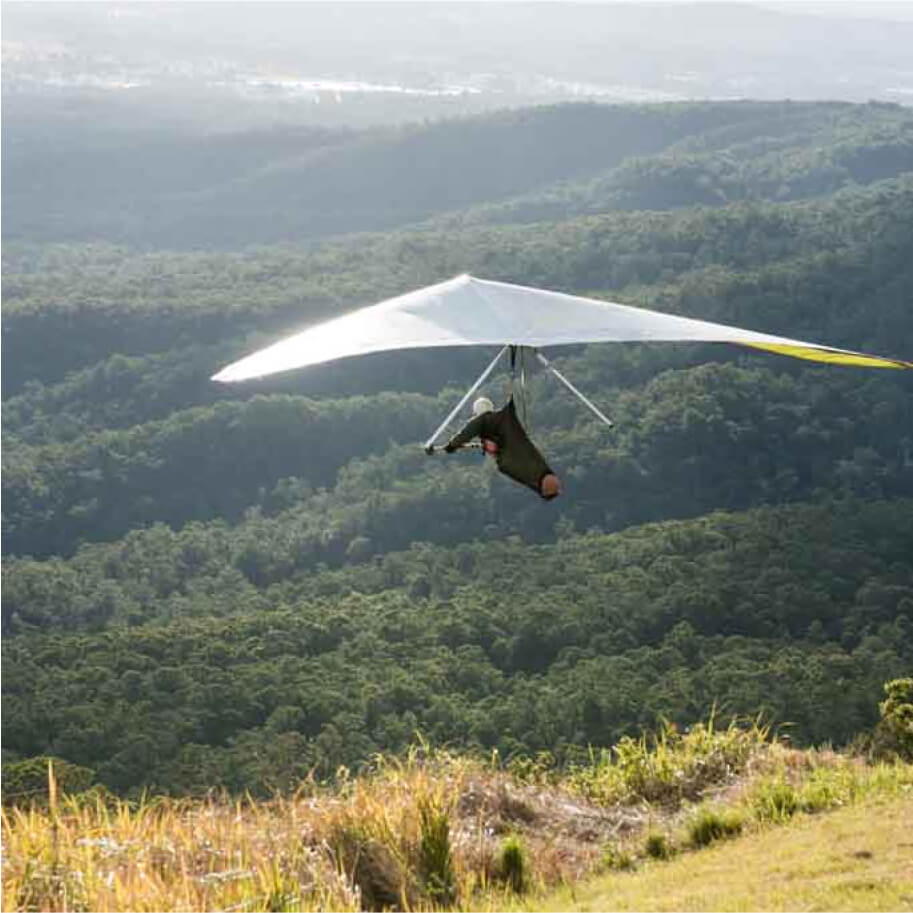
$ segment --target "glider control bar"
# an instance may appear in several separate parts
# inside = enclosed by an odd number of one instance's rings
[[[535,354],[540,363],[548,370],[585,404],[589,409],[609,427],[613,427],[613,422],[592,402],[580,391],[562,374],[537,350]]]
[[[470,398],[488,377],[510,346],[505,345],[498,353],[492,361],[429,439],[425,443],[424,448],[427,454],[433,453],[434,443]]]

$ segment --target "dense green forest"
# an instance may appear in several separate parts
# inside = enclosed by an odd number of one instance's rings
[[[137,184],[138,150],[102,133],[30,157],[29,132],[4,157],[3,338],[3,761],[52,754],[87,768],[112,790],[204,791],[215,784],[267,793],[314,768],[322,774],[407,745],[414,734],[507,756],[547,751],[563,762],[664,716],[693,721],[717,701],[728,713],[767,713],[800,740],[845,742],[872,724],[882,681],[913,669],[913,372],[826,368],[713,345],[607,345],[554,350],[555,362],[614,417],[614,431],[597,425],[551,378],[533,373],[527,390],[530,431],[566,482],[563,498],[545,505],[494,472],[476,453],[427,458],[418,445],[490,355],[477,350],[369,356],[237,386],[209,382],[218,367],[296,327],[459,272],[590,295],[879,354],[913,358],[913,112],[893,105],[736,103],[627,107],[569,105],[367,132],[281,129],[201,140],[198,158],[163,138],[147,183]],[[95,161],[108,161],[95,186],[83,177]],[[497,400],[508,391],[504,375],[487,386]]]
[[[419,730],[432,740],[498,750],[504,756],[548,750],[563,760],[579,756],[587,744],[607,744],[661,713],[684,723],[720,699],[726,712],[757,713],[793,723],[797,741],[846,740],[873,721],[874,702],[885,678],[899,675],[913,663],[913,524],[909,523],[913,500],[774,509],[647,526],[614,535],[563,536],[555,546],[530,546],[517,536],[444,548],[421,544],[337,571],[286,568],[273,584],[255,587],[245,575],[245,548],[226,528],[173,535],[160,528],[58,565],[50,580],[35,566],[17,569],[20,599],[34,607],[33,617],[14,619],[19,635],[5,638],[5,741],[29,755],[50,752],[95,770],[109,787],[202,791],[214,784],[266,791],[315,766],[328,775],[341,763],[356,765],[377,749],[403,750]],[[64,615],[54,592],[75,594]]]

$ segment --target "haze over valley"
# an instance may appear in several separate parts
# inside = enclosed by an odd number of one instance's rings
[[[226,131],[257,123],[364,124],[444,116],[526,104],[591,99],[612,102],[650,102],[740,98],[909,102],[913,96],[913,70],[908,53],[913,40],[913,21],[902,4],[568,3],[267,3],[254,6],[200,3],[117,4],[13,3],[3,13],[3,99],[15,112],[25,103],[64,104],[83,98],[115,105],[121,117],[129,118],[128,106],[143,111],[143,117]]]

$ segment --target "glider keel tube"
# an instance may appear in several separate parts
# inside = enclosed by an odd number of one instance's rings
[[[424,448],[429,455],[434,452],[434,443],[470,398],[484,382],[492,372],[499,361],[509,349],[509,345],[504,345],[492,361],[466,393],[439,427],[425,443]]]
[[[610,428],[614,427],[614,423],[587,397],[579,390],[540,353],[536,350],[536,356],[540,363],[573,393],[601,420]]]

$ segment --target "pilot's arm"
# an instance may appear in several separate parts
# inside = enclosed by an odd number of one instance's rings
[[[468,422],[459,432],[449,440],[444,449],[447,453],[451,453],[463,446],[474,439],[481,436],[488,413],[474,417]]]

